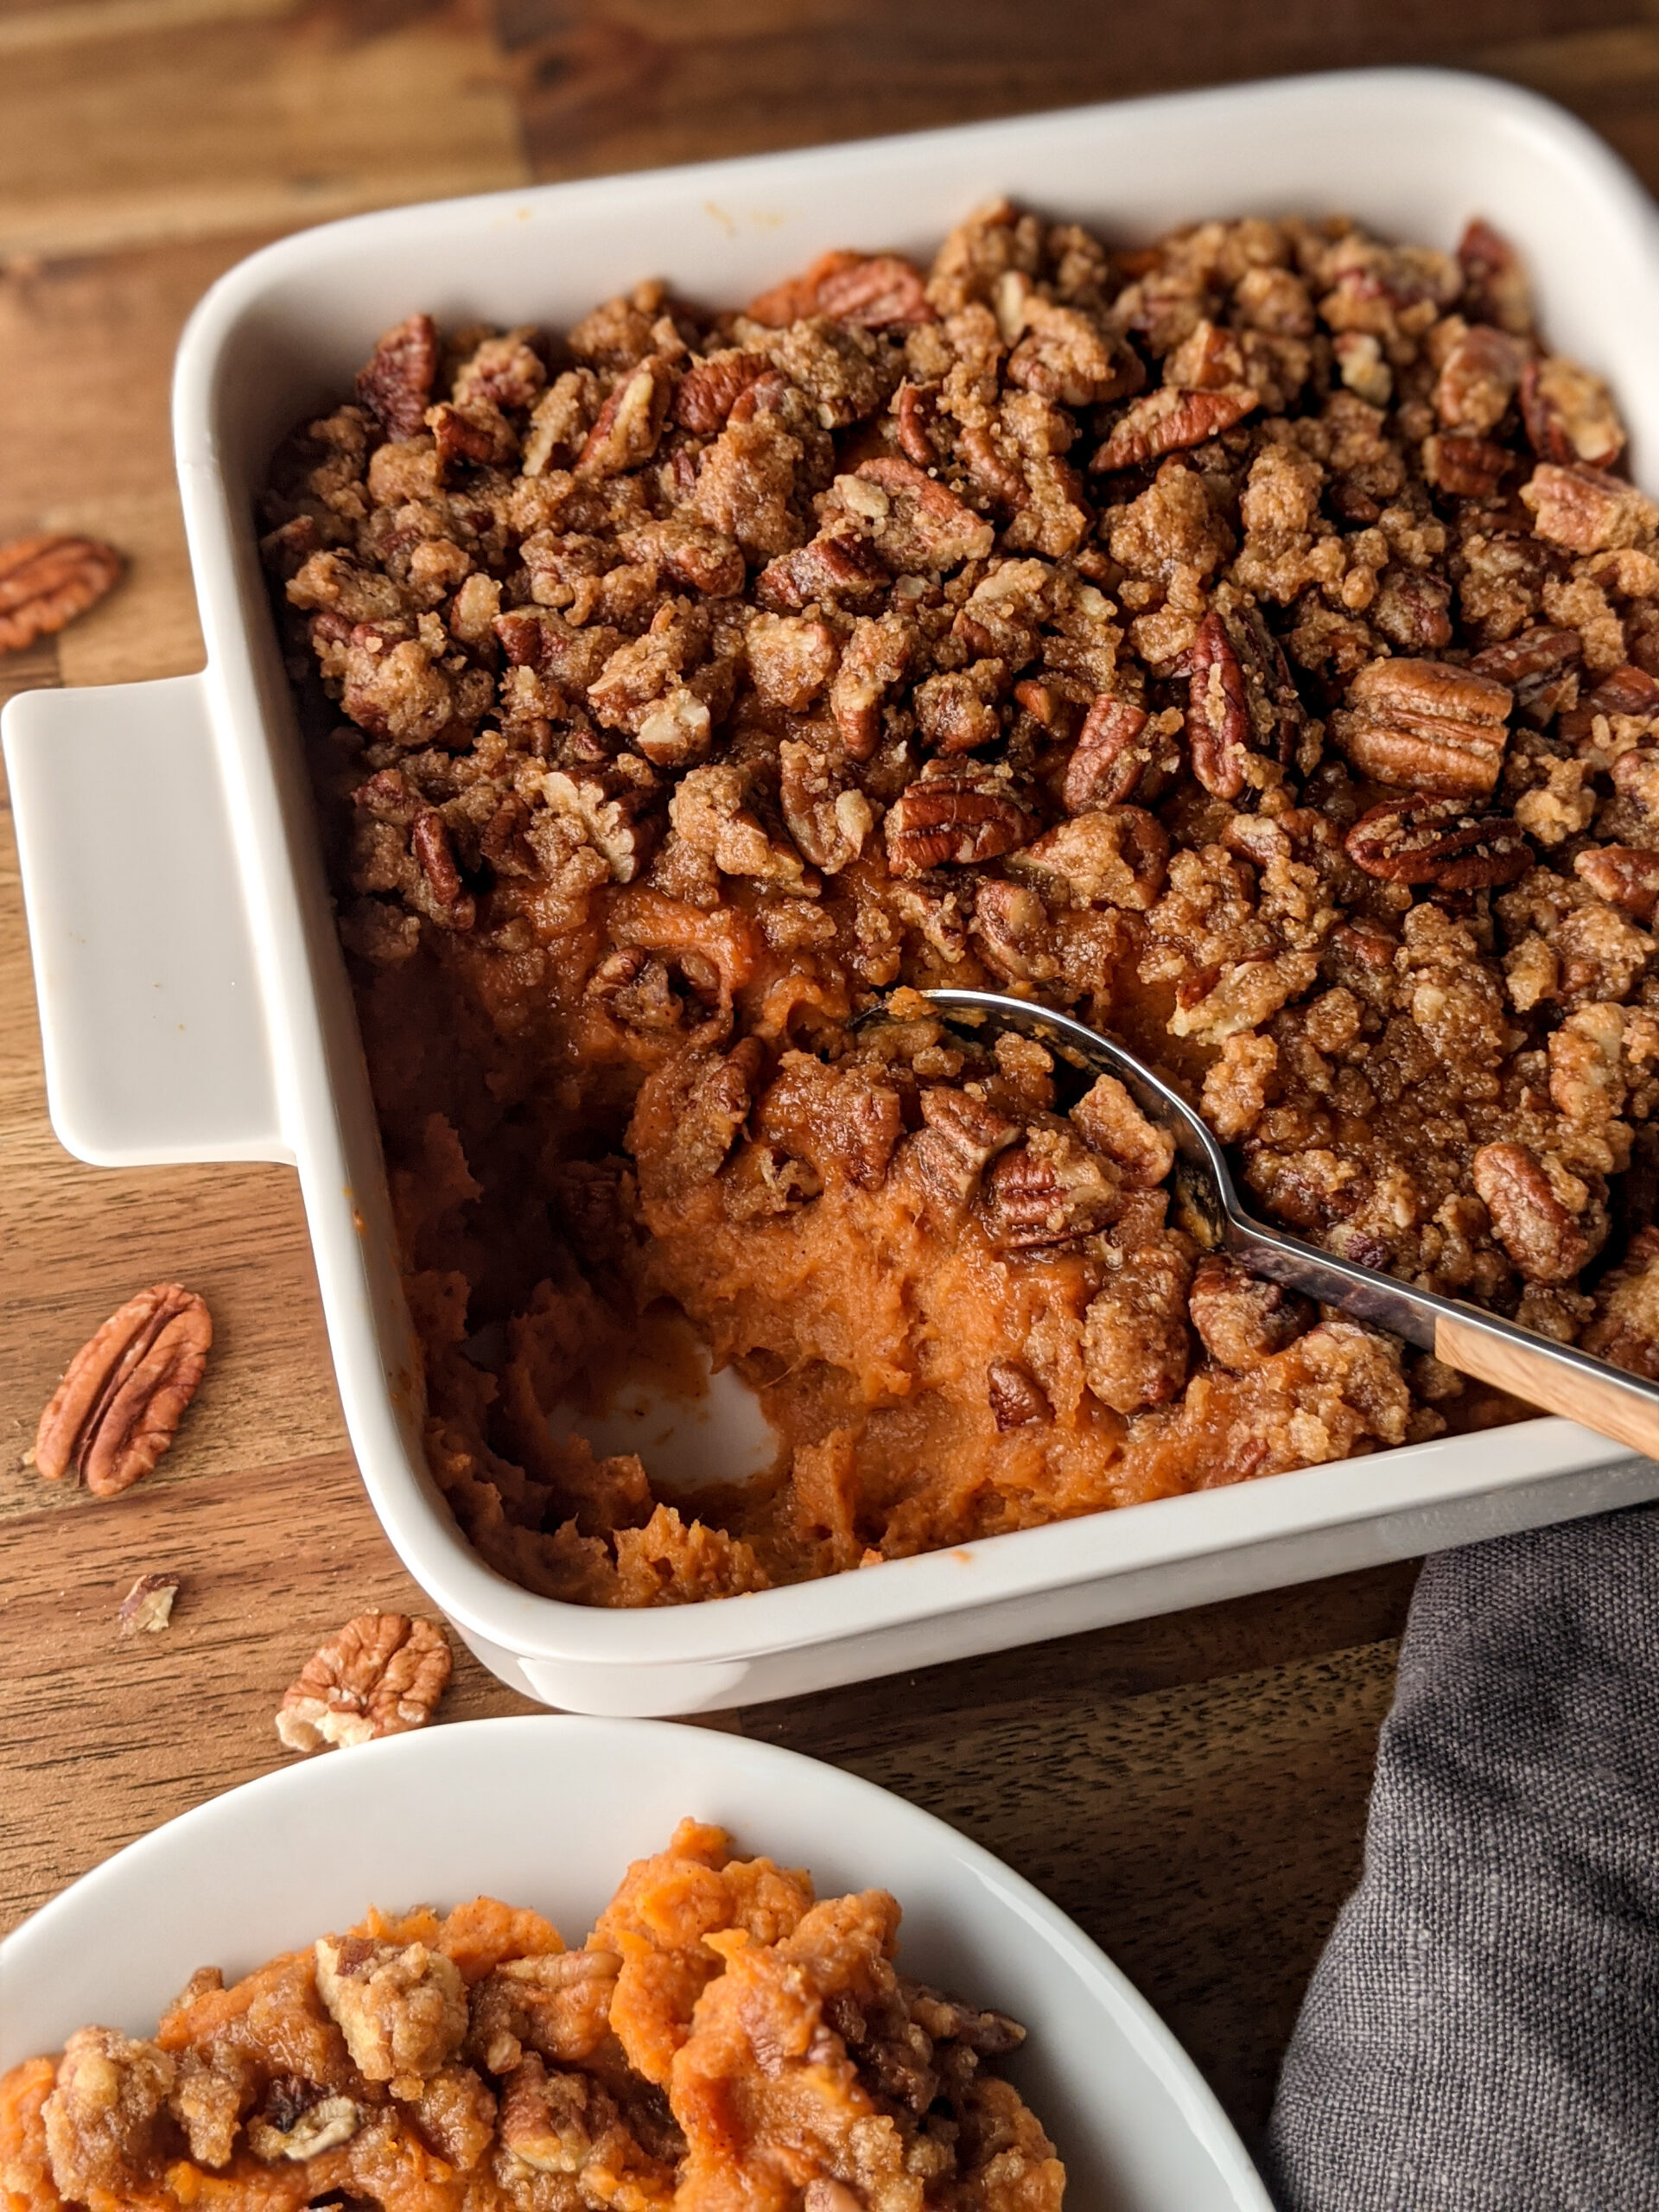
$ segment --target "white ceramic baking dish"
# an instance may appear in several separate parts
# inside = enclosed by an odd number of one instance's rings
[[[1491,219],[1525,251],[1553,340],[1611,378],[1631,427],[1637,472],[1659,492],[1659,213],[1608,149],[1564,113],[1510,86],[1440,73],[1380,72],[1313,78],[1091,108],[904,138],[501,194],[372,215],[294,237],[241,264],[206,296],[181,342],[174,403],[178,465],[208,658],[204,673],[163,683],[19,697],[4,721],[55,1128],[72,1152],[99,1164],[270,1158],[299,1167],[346,1415],[370,1496],[406,1565],[489,1667],[536,1698],[590,1713],[647,1714],[709,1709],[940,1662],[1401,1556],[1659,1495],[1659,1466],[1555,1419],[1133,1508],[719,1605],[603,1614],[535,1598],[487,1570],[459,1535],[422,1461],[418,1375],[397,1277],[380,1150],[250,515],[274,444],[294,420],[341,393],[379,330],[420,306],[444,320],[566,324],[595,300],[652,273],[709,302],[738,301],[834,245],[893,245],[925,255],[963,211],[1001,191],[1132,240],[1205,215],[1346,209],[1387,233],[1451,245],[1471,213]],[[721,1417],[683,1422],[679,1442],[712,1467],[745,1445]]]

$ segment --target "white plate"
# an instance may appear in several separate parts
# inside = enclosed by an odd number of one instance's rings
[[[1029,2041],[1009,2069],[1055,2139],[1071,2177],[1066,2200],[1078,2212],[1271,2212],[1270,2202],[1242,2145],[1189,2059],[1120,1972],[1039,1892],[943,1823],[873,1785],[791,1752],[723,1734],[662,1724],[544,1717],[473,1721],[317,1758],[246,1784],[168,1823],[86,1876],[0,1944],[0,2069],[57,2047],[90,2021],[143,2035],[197,1966],[218,1963],[232,1976],[360,1917],[368,1905],[452,1904],[481,1892],[543,1910],[572,1943],[582,1941],[631,1859],[660,1849],[686,1814],[726,1825],[741,1852],[810,1868],[821,1897],[874,1885],[890,1889],[904,1909],[899,1957],[906,1969],[1024,2022]]]
[[[600,297],[656,272],[708,301],[739,301],[838,244],[929,251],[963,213],[998,189],[1130,238],[1209,215],[1343,208],[1385,233],[1451,246],[1476,212],[1510,234],[1532,265],[1550,338],[1611,378],[1630,424],[1637,477],[1659,490],[1659,219],[1635,178],[1580,123],[1516,87],[1440,72],[1378,71],[1225,88],[874,142],[388,211],[284,239],[233,270],[207,296],[182,340],[175,391],[175,442],[209,664],[202,675],[110,690],[25,694],[3,717],[54,1127],[72,1152],[106,1163],[238,1158],[293,1160],[299,1167],[344,1409],[369,1495],[404,1562],[487,1666],[528,1695],[586,1713],[681,1713],[779,1697],[1219,1599],[1638,1501],[1659,1491],[1659,1467],[1563,1421],[1436,1441],[1350,1462],[1128,1508],[720,1604],[617,1612],[554,1603],[493,1573],[460,1535],[422,1460],[418,1367],[397,1271],[381,1152],[251,519],[274,442],[297,416],[342,392],[382,327],[423,305],[446,319],[568,324]],[[683,1448],[722,1473],[733,1457],[720,1421],[682,1425]]]

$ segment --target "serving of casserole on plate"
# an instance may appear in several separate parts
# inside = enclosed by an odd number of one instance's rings
[[[371,1492],[405,1560],[487,1662],[537,1694],[598,1707],[690,1709],[992,1647],[1647,1494],[1653,1468],[1557,1421],[1485,1438],[1497,1407],[1359,1327],[1271,1296],[1196,1255],[1166,1211],[1161,1142],[1109,1084],[1071,1095],[1037,1047],[975,1053],[921,1015],[861,1033],[849,1024],[894,985],[984,980],[1078,1006],[1200,1093],[1262,1206],[1294,1228],[1642,1368],[1651,1360],[1644,1215],[1651,890],[1646,811],[1654,509],[1619,472],[1653,440],[1638,363],[1658,324],[1649,207],[1602,149],[1536,101],[1467,79],[1393,73],[1230,92],[365,219],[270,249],[215,289],[184,342],[179,451],[211,657],[206,677],[144,688],[103,699],[25,700],[7,722],[59,1129],[90,1157],[295,1156],[302,1167],[347,1414]],[[763,1479],[710,1489],[760,1442],[706,1424],[695,1492],[587,1420],[643,1345],[671,1380],[690,1358],[677,1308],[757,1392],[783,1452]],[[181,860],[156,918],[172,1022],[133,1014],[117,814],[161,793]],[[393,1221],[288,698],[289,674],[309,688],[304,718],[397,1203]],[[269,481],[262,526],[289,632],[278,654],[248,518]]]
[[[1209,2088],[1147,2004],[1070,1921],[1020,1878],[933,1817],[836,1769],[726,1734],[657,1726],[519,1717],[400,1737],[290,1768],[214,1799],[115,1855],[0,1942],[0,2188],[35,2206],[89,2192],[100,2202],[285,2205],[341,2200],[533,2212],[621,2204],[902,2205],[1110,2206],[1121,2212],[1265,2212],[1267,2196]]]

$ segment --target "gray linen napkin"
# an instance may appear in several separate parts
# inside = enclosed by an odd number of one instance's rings
[[[1441,1554],[1426,1562],[1409,1612],[1395,1707],[1382,1732],[1360,1885],[1344,1907],[1311,1983],[1282,2071],[1267,2147],[1269,2178],[1286,2212],[1659,2212],[1659,1508],[1646,1507]]]

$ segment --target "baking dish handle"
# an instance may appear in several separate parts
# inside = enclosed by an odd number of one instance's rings
[[[281,1128],[265,1013],[202,675],[121,686],[28,692],[11,701],[0,720],[30,937],[52,1124],[68,1151],[97,1166],[126,1166],[238,1160],[292,1160]]]

